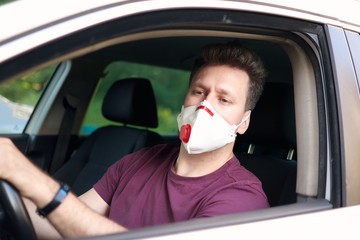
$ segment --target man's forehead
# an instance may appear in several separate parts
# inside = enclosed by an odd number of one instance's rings
[[[247,86],[248,82],[247,79],[238,79],[231,81],[212,81],[202,77],[198,76],[194,77],[190,85],[190,88],[194,88],[197,87],[205,89],[211,88],[215,88],[216,91],[223,94],[230,95],[237,95],[241,93],[242,94],[244,90],[247,91]]]

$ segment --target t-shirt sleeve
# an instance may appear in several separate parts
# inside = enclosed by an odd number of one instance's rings
[[[197,213],[195,218],[210,217],[222,215],[242,212],[259,209],[270,207],[269,206],[266,196],[261,189],[259,192],[259,187],[262,187],[257,184],[241,185],[236,183],[225,187],[214,193],[209,198],[204,201],[204,203]]]
[[[129,155],[124,157],[108,168],[108,169],[104,175],[94,186],[95,191],[96,191],[105,202],[110,205],[114,192],[115,192],[121,177],[122,171],[124,167],[124,163],[126,159],[130,156]]]
[[[115,192],[123,178],[124,175],[132,169],[137,169],[139,164],[141,164],[142,159],[152,154],[157,151],[157,148],[153,147],[151,148],[144,148],[136,152],[127,155],[122,158],[114,164],[110,166],[104,175],[94,186],[95,190],[106,203],[110,205]]]

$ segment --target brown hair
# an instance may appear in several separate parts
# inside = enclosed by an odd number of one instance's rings
[[[261,60],[255,53],[235,42],[231,42],[226,44],[216,44],[207,46],[203,48],[201,53],[199,57],[195,62],[192,72],[190,76],[190,85],[194,76],[203,68],[207,66],[216,65],[226,65],[243,70],[248,74],[250,81],[249,85],[248,94],[245,106],[245,110],[253,110],[256,104],[262,93],[264,86],[265,78],[267,74],[265,69]]]

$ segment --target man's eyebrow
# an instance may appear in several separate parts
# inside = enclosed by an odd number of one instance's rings
[[[219,87],[221,88],[217,89],[217,92],[224,95],[231,97],[236,97],[236,93],[234,91],[230,91],[230,90]]]
[[[206,88],[206,86],[202,83],[197,81],[197,82],[192,83],[190,87],[195,87]]]

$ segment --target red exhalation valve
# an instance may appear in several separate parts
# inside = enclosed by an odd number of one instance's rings
[[[191,125],[189,124],[185,124],[187,125],[183,125],[180,130],[180,137],[179,135],[180,140],[184,142],[184,143],[188,143],[190,137],[191,131]]]

